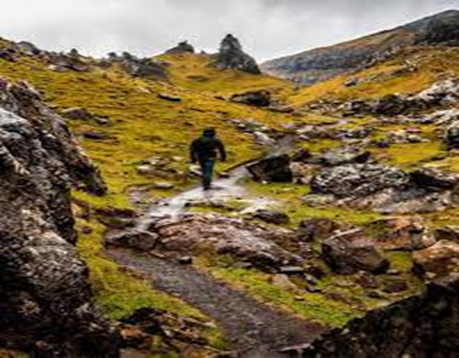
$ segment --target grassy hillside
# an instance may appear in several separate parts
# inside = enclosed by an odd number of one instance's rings
[[[320,100],[341,101],[356,99],[365,99],[378,98],[388,94],[399,93],[409,94],[418,92],[428,87],[442,78],[459,76],[459,49],[454,47],[413,47],[405,50],[395,57],[364,70],[341,76],[302,89],[289,98],[291,103],[297,107]],[[346,86],[349,80],[357,80],[357,86]]]

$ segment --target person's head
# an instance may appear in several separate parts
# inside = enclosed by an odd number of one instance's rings
[[[215,137],[216,135],[216,130],[213,128],[208,128],[204,129],[203,133],[203,137]]]

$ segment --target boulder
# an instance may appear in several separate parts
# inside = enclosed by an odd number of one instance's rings
[[[459,243],[443,240],[441,240],[434,245],[424,250],[418,251],[413,253],[413,258],[414,266],[413,270],[417,273],[424,275],[428,279],[435,279],[444,277],[455,273],[459,273]]]
[[[276,210],[266,209],[258,209],[253,215],[254,218],[259,219],[268,223],[278,225],[285,225],[289,223],[290,219],[288,215],[282,212]]]
[[[290,157],[287,155],[273,155],[248,165],[247,168],[254,180],[261,182],[283,183],[291,183],[293,180],[293,175],[292,171],[290,167]]]
[[[453,190],[458,186],[459,182],[459,176],[455,174],[451,174],[441,171],[437,169],[429,168],[424,168],[410,172],[410,178],[414,185],[418,187],[427,189],[430,191],[434,191]]]
[[[184,42],[179,42],[176,46],[166,51],[166,54],[177,54],[194,53],[195,51],[194,47],[186,41],[182,41]]]
[[[24,41],[21,41],[16,44],[16,45],[19,50],[25,54],[30,56],[39,55],[42,53],[42,50],[41,50],[36,46],[32,43]]]
[[[124,231],[119,233],[115,233],[106,235],[105,240],[105,244],[109,246],[128,248],[144,252],[152,251],[155,247],[159,236],[153,233],[141,230],[133,229],[132,230]]]
[[[63,120],[41,101],[37,91],[24,82],[0,88],[0,217],[0,304],[0,344],[23,350],[31,356],[44,357],[117,356],[116,336],[94,307],[87,266],[81,259],[75,246],[77,237],[74,227],[71,198],[71,186],[100,195],[105,194],[106,188],[96,168],[83,153]]]
[[[314,219],[303,220],[300,224],[298,230],[298,236],[301,241],[306,242],[318,242],[327,239],[332,236],[335,231],[342,228],[342,225],[332,220],[325,218],[312,218]]]
[[[361,271],[366,271],[374,273],[383,273],[389,268],[390,264],[377,249],[374,242],[366,237],[360,229],[354,229],[347,231],[338,233],[323,242],[322,247],[322,257],[332,270],[340,274],[352,274]]]
[[[429,231],[422,217],[418,216],[412,217],[405,216],[403,217],[394,217],[379,219],[368,224],[367,226],[372,235],[372,237],[376,242],[378,247],[385,250],[395,250],[410,251],[421,250],[436,244],[436,239],[432,232]]]
[[[351,164],[327,169],[325,169],[313,177],[311,184],[312,193],[328,194],[332,194],[338,197],[347,197],[351,196],[358,197],[363,197],[384,189],[393,188],[402,188],[409,183],[409,176],[400,169],[382,165],[364,164]]]
[[[270,280],[273,285],[285,291],[294,292],[298,290],[298,287],[291,281],[287,275],[283,274],[276,274],[272,276]]]
[[[233,36],[234,35],[229,34],[222,40],[216,62],[215,62],[214,66],[221,69],[236,69],[253,74],[261,74],[261,70],[255,60],[244,52],[240,43],[238,39]]]
[[[257,91],[251,91],[239,94],[235,94],[229,99],[234,102],[259,107],[267,107],[271,105],[271,93],[267,91],[263,90]]]

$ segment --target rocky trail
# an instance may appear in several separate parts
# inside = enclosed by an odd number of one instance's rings
[[[191,305],[198,308],[203,312],[214,319],[223,330],[240,357],[283,357],[280,352],[283,348],[310,343],[324,331],[325,327],[317,323],[307,321],[274,309],[235,289],[190,266],[185,266],[163,259],[143,254],[134,254],[130,251],[121,249],[111,249],[107,252],[111,258],[122,265],[150,276],[153,286],[172,295],[179,297]]]
[[[155,288],[182,299],[215,320],[240,357],[282,357],[281,349],[310,343],[325,330],[324,326],[275,309],[220,281],[192,266],[180,264],[173,260],[140,253],[122,248],[109,248],[106,253],[120,265],[149,276],[152,284]],[[156,220],[167,217],[173,222],[177,220],[185,213],[190,203],[201,201],[224,201],[243,198],[247,206],[245,210],[251,212],[274,204],[267,198],[253,198],[248,195],[240,183],[248,174],[246,167],[238,167],[230,173],[229,177],[215,181],[212,190],[205,192],[199,186],[189,189],[152,207],[138,223],[137,230],[146,230]]]

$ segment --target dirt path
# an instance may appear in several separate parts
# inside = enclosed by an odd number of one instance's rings
[[[324,327],[316,323],[309,322],[276,310],[258,301],[244,293],[234,289],[223,283],[192,267],[177,264],[147,255],[135,254],[127,250],[113,249],[107,251],[110,257],[120,264],[140,272],[150,275],[154,287],[158,289],[181,298],[189,304],[199,309],[207,315],[213,318],[226,334],[241,357],[254,358],[266,358],[283,357],[276,353],[283,348],[299,344],[305,344],[310,342],[324,331]]]

